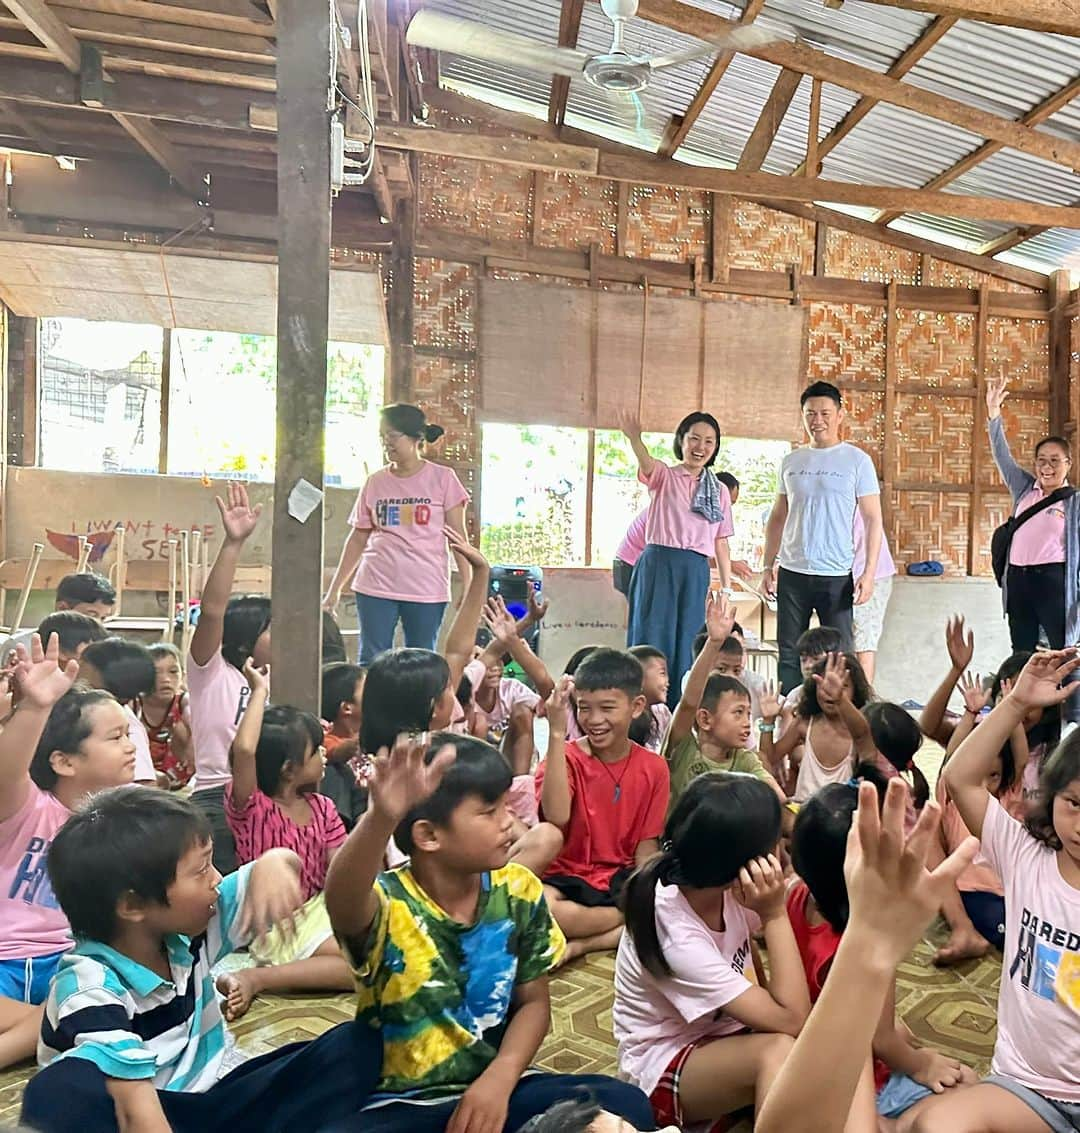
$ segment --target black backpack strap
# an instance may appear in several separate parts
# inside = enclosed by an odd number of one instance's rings
[[[1012,535],[1021,526],[1036,515],[1052,506],[1056,503],[1069,498],[1074,495],[1077,489],[1069,486],[1065,486],[1056,490],[1048,496],[1028,509],[1012,518]]]

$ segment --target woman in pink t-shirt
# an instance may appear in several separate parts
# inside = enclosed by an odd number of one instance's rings
[[[651,645],[662,650],[667,657],[670,682],[668,707],[677,708],[683,675],[693,663],[693,640],[700,626],[702,605],[710,583],[710,557],[715,557],[722,587],[730,585],[730,559],[728,539],[734,532],[729,490],[711,470],[718,452],[720,429],[714,416],[698,411],[684,418],[675,431],[673,450],[679,464],[671,466],[652,457],[642,439],[640,422],[635,415],[623,414],[620,427],[631,443],[639,465],[639,480],[648,486],[651,498],[646,529],[646,546],[634,568],[629,595],[628,646]]]
[[[382,409],[380,431],[387,465],[366,480],[348,520],[352,527],[323,604],[331,612],[336,608],[345,581],[351,577],[361,630],[360,664],[368,666],[378,654],[392,648],[398,621],[402,623],[406,646],[434,650],[450,592],[449,562],[444,528],[450,527],[465,539],[464,513],[469,497],[453,469],[423,459],[425,445],[437,441],[445,432],[440,426],[427,423],[423,411],[414,405],[394,404]],[[467,560],[454,553],[465,593],[472,573]]]

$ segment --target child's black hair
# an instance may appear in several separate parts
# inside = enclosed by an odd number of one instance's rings
[[[701,630],[695,636],[692,643],[692,655],[695,660],[701,653],[709,639],[709,636],[706,630]]]
[[[455,696],[462,709],[468,709],[474,697],[474,691],[471,679],[468,674],[463,672],[462,676],[456,691]]]
[[[443,746],[451,744],[458,753],[434,793],[426,800],[408,812],[395,831],[395,841],[403,853],[412,854],[415,850],[412,829],[416,822],[426,820],[437,826],[446,827],[454,811],[467,797],[479,797],[484,803],[494,803],[509,790],[513,776],[505,757],[493,746],[477,738],[441,731],[432,736],[430,746],[425,755],[425,762],[430,763]]]
[[[533,1116],[516,1133],[588,1133],[596,1120],[604,1111],[593,1096],[584,1091],[577,1091],[577,1096],[570,1096],[554,1103],[543,1113]]]
[[[749,860],[772,853],[780,837],[781,804],[771,788],[755,776],[726,772],[709,772],[692,779],[666,821],[662,842],[664,849],[631,875],[624,890],[623,905],[627,928],[643,967],[659,979],[672,974],[660,944],[656,923],[655,892],[658,883],[696,888],[716,888],[732,884]]]
[[[1002,662],[993,678],[990,695],[992,704],[996,704],[1001,695],[1003,681],[1014,681],[1034,654],[1029,651],[1016,651],[1011,654]]]
[[[564,675],[570,676],[574,676],[582,661],[591,654],[602,647],[597,645],[588,645],[580,648],[573,653],[566,663],[564,670]]]
[[[256,643],[271,624],[271,598],[261,595],[240,595],[231,598],[227,604],[223,620],[221,652],[224,660],[238,670],[242,671],[244,664],[253,654]]]
[[[74,655],[82,645],[86,645],[105,640],[109,633],[98,619],[74,610],[67,609],[54,612],[43,619],[38,628],[43,647],[47,646],[50,634],[57,633],[60,653]]]
[[[107,690],[90,688],[78,682],[53,705],[35,750],[30,767],[30,776],[39,789],[51,792],[55,787],[59,777],[51,765],[51,755],[56,752],[72,755],[78,754],[83,743],[93,732],[90,710],[100,704],[116,702],[116,698]]]
[[[178,863],[190,848],[207,844],[211,836],[209,821],[196,805],[167,791],[137,786],[114,788],[94,794],[56,833],[49,848],[47,867],[52,888],[76,938],[110,943],[116,935],[118,901],[127,893],[149,902],[167,906],[167,890],[176,878]]]
[[[1062,712],[1060,705],[1050,705],[1043,709],[1040,719],[1025,731],[1029,748],[1033,749],[1038,746],[1043,746],[1045,751],[1050,752],[1056,747],[1061,738]],[[996,704],[1001,695],[1003,682],[1007,680],[1013,682],[1034,654],[1027,651],[1018,651],[1013,653],[1002,663],[994,677],[991,687],[991,703]],[[1011,744],[1007,740],[1002,751],[1003,775],[1002,790],[1004,790],[1005,748],[1009,748],[1009,755],[1011,759]]]
[[[346,662],[348,657],[341,631],[334,617],[327,611],[322,611],[322,618],[321,661],[324,666],[336,662]]]
[[[700,708],[710,712],[714,712],[721,697],[729,692],[750,701],[750,693],[744,684],[736,678],[722,673],[712,673],[706,683],[700,704]]]
[[[805,720],[824,715],[818,699],[818,686],[815,676],[824,675],[828,661],[827,656],[816,664],[810,676],[804,681],[799,702],[795,710],[796,714]],[[862,710],[873,697],[873,692],[860,662],[854,653],[844,653],[847,671],[851,678],[851,700],[855,707]]]
[[[641,746],[645,745],[651,731],[654,719],[650,707],[646,706],[642,711],[632,718],[628,731],[628,736],[631,742]]]
[[[1053,818],[1054,799],[1072,783],[1080,778],[1080,730],[1074,730],[1057,747],[1040,769],[1038,794],[1030,806],[1025,825],[1029,833],[1039,841],[1057,851],[1062,850],[1062,843],[1054,827]]]
[[[858,805],[858,780],[873,783],[879,795],[879,805],[883,802],[888,779],[872,762],[861,762],[854,769],[852,780],[847,783],[827,784],[809,798],[801,807],[794,823],[791,848],[792,864],[796,873],[806,884],[820,913],[835,931],[842,933],[846,928],[850,912],[844,872],[844,865],[849,831]]]
[[[341,705],[354,701],[357,683],[364,677],[365,669],[359,665],[341,661],[324,664],[322,671],[322,688],[320,706],[320,714],[322,719],[331,725],[335,724],[341,709]]]
[[[323,744],[324,733],[318,719],[310,713],[285,705],[269,705],[265,710],[255,753],[256,779],[259,791],[272,798],[281,790],[283,773],[287,767],[301,768],[310,750],[316,749]]]
[[[923,735],[918,725],[907,710],[892,702],[876,701],[865,706],[863,713],[869,725],[874,745],[884,758],[901,773],[911,772],[915,808],[920,811],[930,799],[930,788],[925,776],[914,762],[914,756],[922,746]]]
[[[717,474],[717,478],[729,489],[729,494],[733,494],[739,490],[740,486],[739,480],[731,472],[723,471]]]
[[[652,645],[645,644],[633,646],[626,651],[637,659],[644,666],[647,661],[652,660],[661,660],[667,663],[667,655],[660,649]]]
[[[363,752],[374,755],[383,747],[391,748],[398,734],[428,731],[437,704],[450,679],[449,665],[442,656],[429,650],[413,648],[402,648],[387,651],[379,655],[368,668],[362,699],[361,745]]]
[[[725,639],[720,648],[720,654],[730,657],[745,658],[745,647],[743,642],[737,637],[732,634]]]
[[[643,680],[643,669],[639,660],[626,651],[610,648],[595,649],[579,666],[574,678],[576,692],[594,692],[611,689],[619,690],[632,699],[642,694]]]
[[[147,647],[140,643],[114,636],[89,644],[80,656],[82,661],[93,666],[100,674],[104,687],[121,702],[127,702],[154,692],[156,685],[156,668],[154,659]]]
[[[148,645],[148,650],[155,663],[167,657],[174,660],[182,666],[182,657],[179,648],[175,645],[169,642],[159,642]]]
[[[116,590],[112,583],[104,576],[92,571],[68,574],[60,580],[55,593],[55,604],[63,602],[69,607],[81,604],[95,604],[99,603],[110,606],[114,605],[116,600]]]
[[[802,633],[796,641],[796,652],[799,657],[821,656],[841,651],[844,643],[840,631],[830,626],[815,626]]]

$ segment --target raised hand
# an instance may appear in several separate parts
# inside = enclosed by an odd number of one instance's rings
[[[763,718],[774,718],[781,713],[781,705],[775,683],[769,680],[763,687],[759,695],[759,707]]]
[[[527,595],[527,609],[529,620],[535,625],[539,624],[544,618],[549,609],[550,603],[546,597],[540,597],[534,587],[529,587]]]
[[[242,672],[247,680],[252,694],[258,691],[266,695],[269,695],[270,671],[269,666],[258,667],[254,665],[253,659],[249,657],[244,664]]]
[[[574,683],[571,677],[564,675],[555,685],[545,705],[546,714],[551,731],[563,734],[567,731]]]
[[[988,379],[986,389],[986,402],[988,415],[991,420],[1000,416],[1002,405],[1009,395],[1004,377]]]
[[[989,697],[981,682],[979,675],[966,672],[961,678],[959,686],[966,710],[974,716],[978,716],[989,703]]]
[[[735,898],[745,907],[756,913],[764,921],[785,915],[785,900],[786,892],[783,869],[778,859],[771,854],[766,857],[755,858],[740,870],[735,887]]]
[[[300,860],[292,850],[272,849],[256,860],[250,874],[243,906],[239,913],[238,938],[259,938],[276,925],[281,927],[285,936],[291,938],[295,931],[293,915],[303,903],[303,893],[300,878]]]
[[[620,408],[616,414],[616,423],[620,431],[632,441],[639,439],[642,434],[642,426],[639,411],[635,408]]]
[[[59,666],[59,643],[57,634],[51,634],[44,650],[39,635],[35,633],[32,637],[29,656],[23,646],[18,646],[13,678],[15,686],[17,703],[31,706],[40,710],[49,710],[70,689],[78,675],[79,667],[77,661],[70,659],[62,670]]]
[[[817,685],[818,699],[820,704],[834,704],[840,700],[845,692],[844,682],[847,671],[847,665],[845,657],[839,653],[830,653],[826,660],[824,674],[813,674],[813,679]]]
[[[443,530],[451,551],[460,555],[475,568],[479,567],[486,568],[488,564],[486,558],[478,548],[474,546],[456,530],[446,525]]]
[[[1061,703],[1075,690],[1073,686],[1063,683],[1070,674],[1080,667],[1080,660],[1076,648],[1059,651],[1046,651],[1033,654],[1011,686],[1010,697],[1026,708],[1046,707]]]
[[[481,615],[483,621],[495,640],[502,644],[508,649],[510,644],[518,635],[517,622],[509,612],[502,597],[497,595],[488,599]]]
[[[400,735],[390,751],[383,747],[375,757],[369,783],[370,801],[371,807],[396,824],[414,807],[431,796],[456,758],[456,751],[452,744],[444,745],[429,763],[424,761],[429,739],[427,733],[419,736]]]
[[[247,489],[243,484],[230,481],[227,487],[228,501],[224,501],[219,497],[215,497],[222,521],[226,541],[234,543],[243,543],[254,530],[262,511],[262,504],[257,504],[253,509],[250,505]]]
[[[754,572],[746,560],[732,560],[730,564],[731,573],[735,577],[745,582],[751,582],[754,576]]]
[[[705,611],[705,618],[706,628],[710,641],[721,645],[730,635],[736,619],[736,605],[728,599],[726,595],[710,591],[706,594]]]
[[[965,622],[962,614],[950,618],[947,623],[945,635],[947,647],[954,670],[958,673],[962,673],[970,667],[974,652],[973,632],[968,629],[965,635]]]

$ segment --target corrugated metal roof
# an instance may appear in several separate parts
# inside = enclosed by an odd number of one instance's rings
[[[1014,120],[1080,75],[1080,39],[962,20],[957,23],[905,77],[906,82]],[[834,180],[919,187],[982,144],[984,139],[958,127],[891,105],[879,103],[823,161],[823,176]],[[884,73],[921,34],[934,18],[927,14],[851,0],[835,11],[818,0],[768,0],[757,22],[841,58]],[[684,112],[708,69],[709,59],[669,69],[634,99],[612,98],[580,79],[571,83],[566,121],[606,137],[654,151],[671,115]],[[740,54],[734,60],[676,157],[693,164],[734,167],[779,71],[773,64]],[[1062,204],[1080,202],[1080,176],[1065,167],[1005,148],[953,181],[945,191]],[[443,79],[475,96],[544,116],[550,81],[532,72],[445,55],[440,62]],[[557,42],[561,0],[431,0],[431,6],[548,43]],[[811,80],[805,78],[799,87],[762,169],[787,175],[804,160]],[[1001,255],[1003,259],[1048,271],[1064,266],[1080,272],[1080,231],[1055,228]],[[970,250],[1009,230],[1008,225],[912,214],[896,226]],[[626,29],[629,48],[644,54],[666,53],[695,45],[696,40],[637,18]],[[590,52],[607,51],[612,29],[597,3],[584,7],[579,45]],[[827,83],[822,88],[821,131],[824,137],[858,101],[859,95]],[[1080,142],[1079,98],[1052,116],[1040,129]],[[738,15],[742,6],[722,0],[683,0],[727,19]],[[870,216],[872,211],[847,208],[843,211]]]

